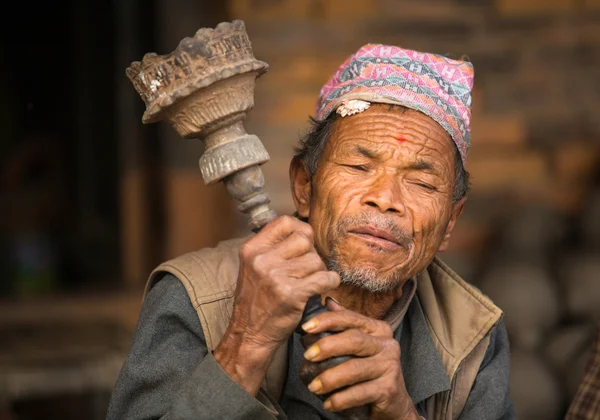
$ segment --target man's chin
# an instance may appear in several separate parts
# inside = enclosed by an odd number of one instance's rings
[[[353,269],[340,274],[342,283],[356,288],[368,291],[372,293],[385,293],[393,291],[402,283],[400,279],[396,277],[388,278],[382,277],[371,271],[363,270],[354,271]]]
[[[340,253],[341,257],[348,266],[353,266],[359,268],[366,268],[382,274],[387,272],[394,271],[408,264],[411,256],[410,252],[403,248],[399,248],[396,252],[381,252],[376,248],[364,247],[361,249],[355,249],[354,252],[348,253]]]
[[[385,278],[398,275],[402,272],[406,271],[406,267],[408,263],[405,255],[392,258],[384,256],[386,255],[376,256],[353,255],[351,258],[342,258],[341,264],[350,271],[361,272],[367,272],[371,273],[378,278]]]

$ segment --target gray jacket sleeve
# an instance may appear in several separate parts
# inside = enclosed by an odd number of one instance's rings
[[[185,289],[177,278],[167,275],[153,287],[144,302],[129,353],[119,375],[109,404],[107,420],[175,419],[184,420],[245,419],[249,418],[271,420],[285,418],[277,404],[261,393],[258,399],[249,394],[229,377],[207,350],[201,325]]]
[[[483,360],[480,369],[459,420],[512,420],[516,418],[510,395],[510,353],[508,335],[503,321],[491,332],[490,343]]]

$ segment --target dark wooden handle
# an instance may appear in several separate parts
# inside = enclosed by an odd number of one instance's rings
[[[303,383],[307,385],[316,377],[324,371],[340,364],[352,358],[352,356],[339,356],[319,362],[311,362],[304,359],[300,369],[299,375]],[[322,300],[321,296],[315,295],[309,299],[305,308],[300,325],[308,321],[315,316],[321,313],[329,311],[321,302]],[[349,420],[369,420],[369,406],[356,407],[342,411],[340,415]],[[302,342],[304,349],[306,349],[323,337],[335,334],[330,332],[324,332],[317,334],[308,334],[299,326],[296,331],[302,336]],[[325,401],[331,394],[318,395],[322,401]]]

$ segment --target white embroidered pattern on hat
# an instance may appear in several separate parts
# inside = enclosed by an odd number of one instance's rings
[[[336,112],[343,117],[353,115],[364,111],[370,107],[370,103],[362,100],[355,99],[353,100],[344,101],[337,109]]]

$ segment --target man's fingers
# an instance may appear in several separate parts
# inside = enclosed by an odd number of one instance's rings
[[[304,294],[302,297],[305,301],[312,296],[325,294],[325,293],[338,287],[340,283],[340,277],[336,272],[330,271],[318,271],[302,279],[298,279],[296,280],[303,283],[301,290]]]
[[[261,237],[261,239],[273,245],[278,243],[293,233],[298,232],[304,234],[311,242],[314,240],[312,227],[308,224],[294,217],[285,215],[278,217],[266,225],[253,239]]]
[[[314,246],[313,239],[308,236],[303,232],[299,231],[295,231],[273,247],[269,252],[274,255],[278,255],[281,259],[288,260],[302,256],[312,251],[316,254]]]
[[[367,334],[355,328],[352,328],[339,333],[323,337],[306,350],[304,357],[311,361],[316,362],[334,357],[350,355],[360,357],[366,357],[374,355],[382,351],[388,345],[387,340]]]
[[[379,380],[373,380],[375,381],[370,381],[359,383],[332,395],[324,402],[324,408],[329,411],[341,411],[349,408],[361,406],[374,403],[383,400],[387,397],[386,387],[382,386]]]
[[[391,327],[386,322],[377,320],[364,316],[353,311],[345,310],[337,310],[329,312],[325,312],[318,315],[311,319],[312,322],[306,323],[302,327],[306,332],[314,334],[326,331],[335,332],[343,331],[352,328],[356,328],[368,334],[384,337],[392,337],[393,333]]]
[[[302,279],[318,271],[325,271],[324,263],[316,252],[310,252],[286,262],[282,269],[286,276]],[[304,281],[303,279],[298,281]]]
[[[331,311],[342,311],[346,309],[331,297],[327,297],[326,300],[326,307]]]
[[[328,369],[315,378],[308,386],[311,391],[317,395],[328,394],[345,387],[351,386],[363,382],[373,380],[383,375],[385,370],[376,357],[371,357],[367,358],[352,358],[338,365]]]

